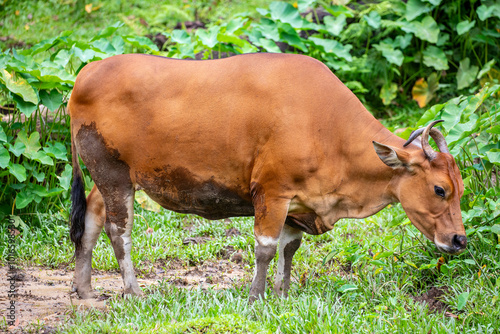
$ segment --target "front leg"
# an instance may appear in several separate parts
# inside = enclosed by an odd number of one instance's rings
[[[264,189],[257,189],[253,194],[253,202],[255,210],[255,223],[254,227],[255,243],[255,260],[256,258],[255,272],[250,291],[249,302],[251,303],[260,297],[264,296],[268,266],[270,262],[276,253],[278,239],[285,221],[290,201],[282,198],[274,198],[269,194],[264,194]]]
[[[295,253],[300,246],[303,233],[301,230],[292,227],[285,224],[281,232],[279,240],[279,257],[277,273],[275,279],[274,290],[278,296],[287,297],[290,283],[292,260]]]

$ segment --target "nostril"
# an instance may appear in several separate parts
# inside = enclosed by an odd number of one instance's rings
[[[467,240],[466,236],[462,235],[454,235],[453,240],[452,239],[454,248],[463,249],[465,248],[467,244]]]

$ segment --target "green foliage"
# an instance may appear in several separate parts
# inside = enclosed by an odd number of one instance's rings
[[[330,5],[322,1],[298,2],[297,8],[285,2],[273,2],[266,8],[257,9],[263,17],[257,22],[249,14],[240,14],[235,20],[246,23],[239,29],[232,31],[226,29],[227,23],[215,23],[207,29],[189,34],[184,31],[164,32],[171,39],[165,47],[168,56],[179,58],[208,58],[221,57],[223,52],[237,54],[256,50],[270,52],[288,52],[303,53],[317,58],[330,67],[345,82],[370,82],[367,91],[367,102],[377,107],[381,101],[386,106],[396,102],[405,103],[411,99],[410,89],[419,77],[427,77],[435,71],[446,71],[446,76],[441,76],[441,86],[447,89],[443,94],[453,94],[456,89],[462,90],[472,87],[472,91],[479,87],[479,79],[486,74],[493,83],[491,62],[500,55],[500,49],[496,38],[500,36],[494,27],[498,24],[500,16],[496,15],[496,5],[486,2],[480,5],[474,1],[457,1],[452,4],[438,1],[427,2],[418,0],[410,1],[406,4],[396,1],[387,0],[365,5],[355,4],[352,9],[341,5]],[[333,15],[324,17],[323,23],[317,21],[317,10],[322,8]],[[307,8],[312,8],[312,12],[304,17],[299,14]],[[470,8],[470,12],[461,12],[461,7]],[[353,19],[347,26],[346,17]],[[484,70],[478,76],[479,68]]]
[[[69,126],[69,118],[66,112],[66,102],[73,87],[76,74],[86,63],[130,51],[158,52],[157,48],[148,38],[133,36],[112,36],[122,24],[117,23],[96,34],[89,42],[83,42],[72,39],[71,32],[64,32],[60,36],[45,40],[28,49],[0,52],[0,61],[2,68],[0,74],[0,89],[5,100],[14,102],[16,108],[11,108],[9,117],[4,117],[0,125],[0,166],[3,170],[0,174],[0,202],[9,204],[2,206],[2,216],[12,209],[23,209],[33,212],[35,206],[45,200],[45,210],[62,208],[59,196],[67,197],[71,179],[71,168],[68,157],[70,145]]]

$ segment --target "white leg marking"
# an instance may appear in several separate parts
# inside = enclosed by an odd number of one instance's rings
[[[283,280],[284,276],[285,262],[286,258],[285,253],[285,247],[291,242],[300,238],[301,240],[303,232],[291,227],[285,224],[280,235],[279,244],[279,252],[278,267],[275,282],[280,284]]]
[[[264,236],[256,236],[255,239],[256,239],[256,243],[260,244],[262,246],[274,246],[278,244],[278,239],[270,237]],[[257,247],[257,244],[256,245]]]

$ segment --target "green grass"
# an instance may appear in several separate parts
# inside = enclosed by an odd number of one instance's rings
[[[478,332],[493,333],[500,327],[500,307],[498,299],[500,284],[498,277],[500,252],[498,248],[488,248],[475,237],[470,238],[468,252],[456,257],[444,256],[448,270],[438,271],[434,263],[442,255],[408,222],[399,204],[365,220],[341,220],[331,232],[318,236],[306,236],[294,259],[290,297],[286,299],[277,298],[268,287],[265,301],[248,305],[249,282],[254,264],[253,219],[237,218],[228,223],[221,221],[208,221],[195,216],[178,214],[164,210],[158,213],[143,210],[137,204],[133,240],[134,244],[132,256],[135,267],[144,274],[152,270],[153,265],[161,263],[168,267],[170,261],[180,262],[187,267],[218,259],[220,250],[228,244],[243,251],[243,261],[248,275],[226,290],[185,289],[163,282],[158,286],[148,288],[145,298],[125,300],[118,296],[110,300],[106,311],[75,309],[71,321],[59,330],[72,333],[138,333],[149,332],[156,328],[159,333],[263,333],[280,331],[286,333],[342,333],[349,332],[432,333]],[[54,267],[65,265],[74,251],[68,236],[68,227],[55,215],[45,217],[47,223],[40,228],[20,228],[22,238],[17,239],[17,249],[22,264]],[[117,270],[118,266],[107,237],[103,233],[94,252],[93,267],[100,270]],[[434,287],[444,291],[440,299],[445,309],[435,312],[414,299]],[[207,243],[182,245],[183,238],[199,236],[210,237]],[[459,311],[458,296],[464,292],[469,292],[468,303]],[[232,226],[241,231],[242,235],[226,238],[224,231]],[[388,250],[395,251],[394,255],[373,260]],[[269,275],[274,275],[277,256],[271,264]],[[2,233],[0,245],[4,247],[6,235]],[[155,231],[150,235],[145,232],[149,226]],[[460,318],[446,316],[444,310]],[[478,278],[478,269],[484,265],[482,273]],[[5,262],[5,248],[0,251]]]

